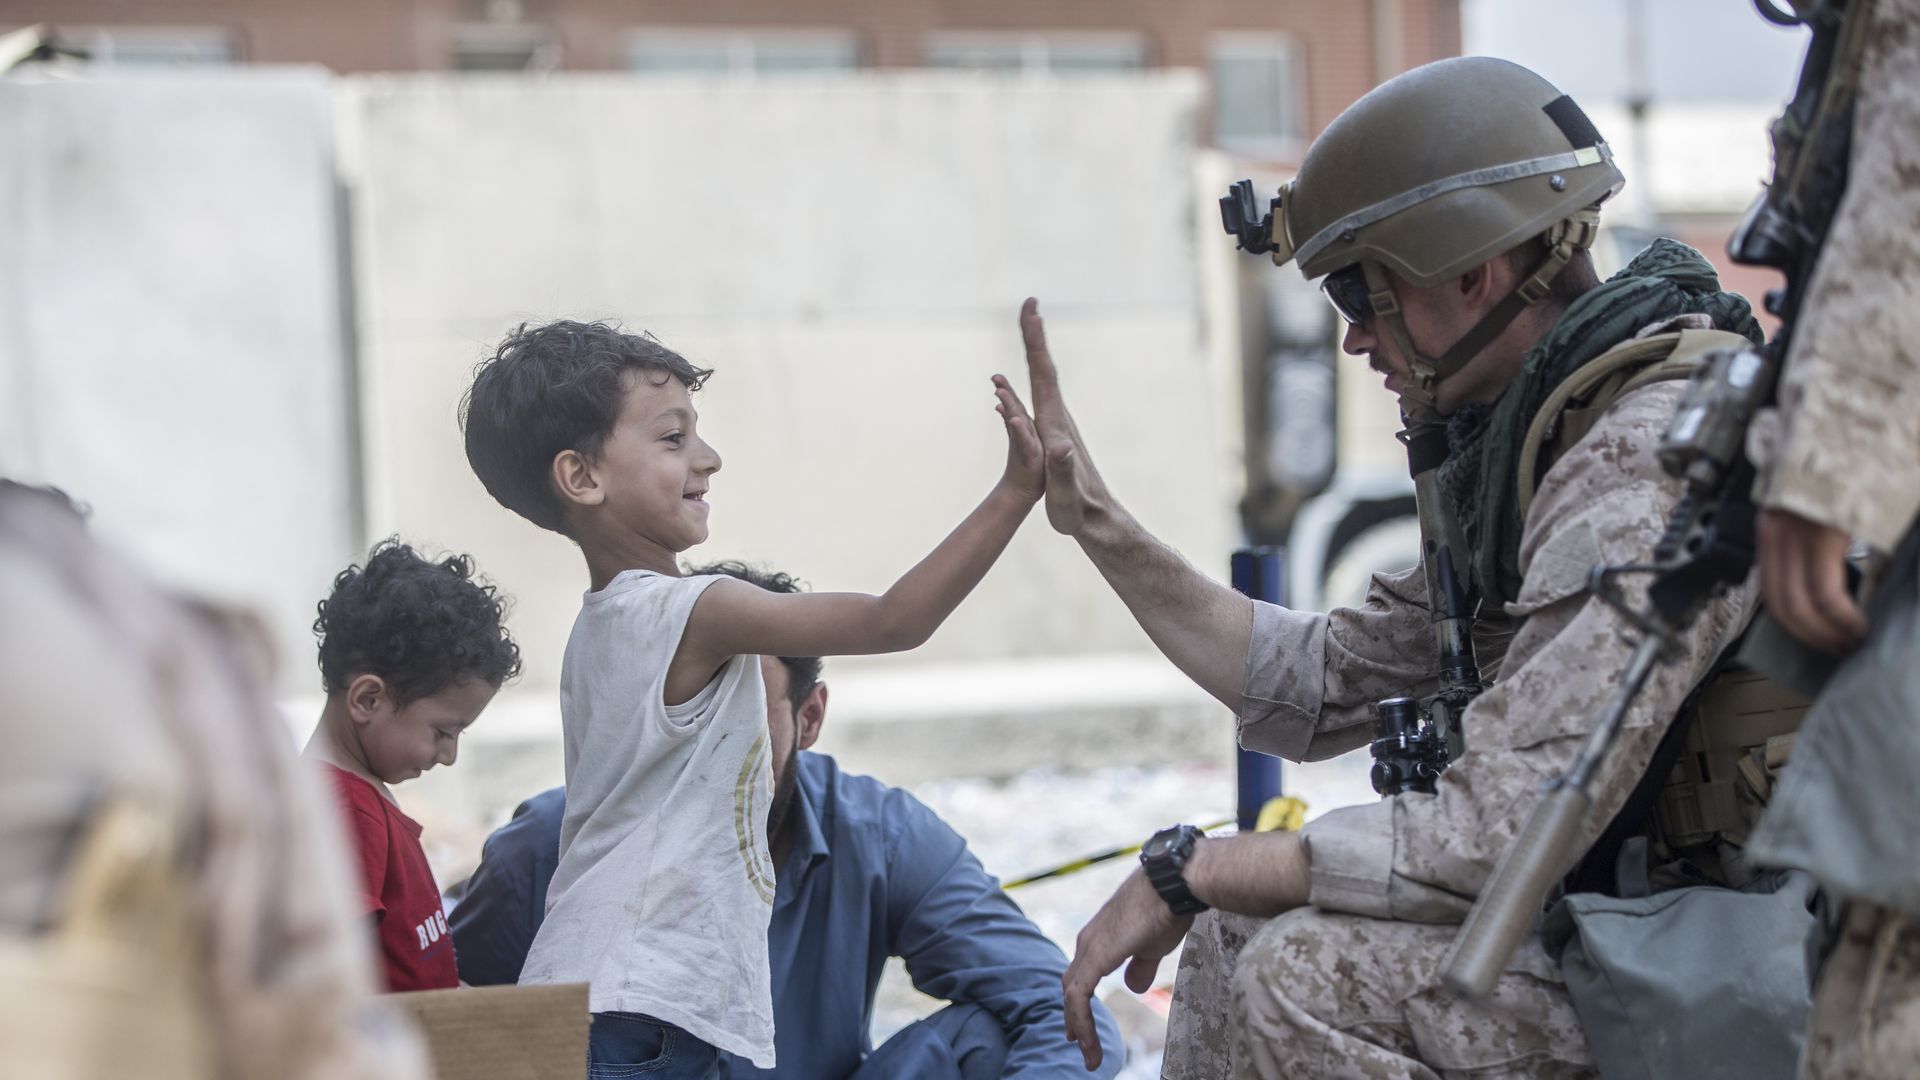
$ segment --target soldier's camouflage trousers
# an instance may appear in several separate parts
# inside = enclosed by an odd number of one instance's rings
[[[1819,976],[1801,1075],[1804,1080],[1896,1080],[1920,1073],[1920,924],[1892,909],[1855,903],[1844,913],[1839,937]]]
[[[1439,967],[1458,927],[1395,922],[1303,908],[1268,921],[1209,912],[1198,918],[1184,945],[1170,1019],[1162,1080],[1220,1080],[1224,1078],[1417,1078],[1594,1077],[1592,1059],[1559,975],[1535,936],[1526,939],[1485,1003],[1468,1004],[1439,988]]]

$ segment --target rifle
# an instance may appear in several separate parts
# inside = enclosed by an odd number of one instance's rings
[[[1569,865],[1580,830],[1593,804],[1589,786],[1638,694],[1657,665],[1672,658],[1678,636],[1711,598],[1745,581],[1753,565],[1755,508],[1750,499],[1755,470],[1745,453],[1746,431],[1755,413],[1770,402],[1818,256],[1846,183],[1860,48],[1871,0],[1806,0],[1789,14],[1767,0],[1753,0],[1763,17],[1780,25],[1808,25],[1813,36],[1790,104],[1772,126],[1775,174],[1728,242],[1734,262],[1781,269],[1786,283],[1766,295],[1765,307],[1782,321],[1766,346],[1710,352],[1688,385],[1658,451],[1663,468],[1685,485],[1649,563],[1594,567],[1589,581],[1596,596],[1617,610],[1640,637],[1623,676],[1566,773],[1545,784],[1539,802],[1477,899],[1444,962],[1443,982],[1449,990],[1474,1000],[1486,995]],[[1631,605],[1619,590],[1620,578],[1650,576],[1644,608]]]

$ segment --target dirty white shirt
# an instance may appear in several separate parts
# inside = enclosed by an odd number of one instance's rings
[[[664,700],[665,677],[696,599],[718,576],[679,578],[635,570],[622,573],[600,591],[587,593],[567,646],[560,680],[567,795],[558,863],[547,897],[547,912],[519,980],[524,984],[589,982],[592,1012],[637,1012],[680,1027],[717,1048],[771,1069],[775,1055],[767,937],[775,880],[765,829],[772,786],[765,692],[756,656],[735,656],[692,700],[668,707]]]

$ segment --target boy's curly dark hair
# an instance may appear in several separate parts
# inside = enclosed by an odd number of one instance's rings
[[[687,576],[723,575],[735,578],[769,591],[779,593],[798,593],[804,591],[802,583],[787,573],[761,568],[738,560],[724,560],[687,568]],[[793,708],[797,710],[820,680],[823,664],[820,657],[783,657],[779,658],[788,670],[789,680],[787,696]]]
[[[363,565],[350,566],[335,577],[330,597],[320,602],[313,630],[319,641],[319,665],[327,693],[343,691],[355,676],[370,673],[384,680],[397,706],[437,693],[463,678],[481,678],[496,689],[521,670],[520,651],[503,626],[504,604],[495,587],[474,577],[470,557],[455,554],[436,562],[420,557],[411,546],[391,537],[375,546]]]
[[[554,456],[571,448],[591,458],[597,455],[623,407],[627,372],[639,372],[663,386],[668,378],[677,379],[691,391],[698,390],[712,371],[697,367],[647,334],[628,334],[607,323],[563,320],[535,327],[522,323],[501,342],[494,355],[479,365],[460,408],[467,458],[477,477],[498,502],[543,528],[566,534],[562,505],[549,479]]]

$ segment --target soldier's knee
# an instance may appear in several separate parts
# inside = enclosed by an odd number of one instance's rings
[[[1305,1006],[1319,995],[1318,990],[1341,957],[1339,925],[1313,908],[1302,908],[1276,917],[1248,940],[1241,951],[1240,962],[1234,974],[1233,999],[1244,1018],[1252,1013],[1270,1021],[1280,1014],[1284,1005]]]

